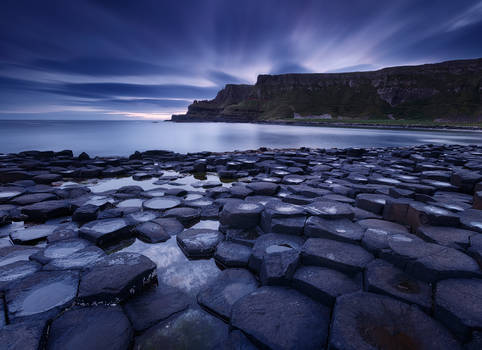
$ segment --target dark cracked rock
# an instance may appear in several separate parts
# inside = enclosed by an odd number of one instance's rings
[[[163,217],[168,218],[175,218],[185,226],[190,226],[200,220],[201,214],[201,209],[197,208],[183,207],[176,208],[170,209],[165,212]]]
[[[452,227],[436,226],[432,226],[429,225],[425,226],[420,226],[417,231],[417,234],[425,240],[429,242],[435,243],[448,246],[455,248],[467,248],[470,243],[470,237],[477,234],[476,232],[458,228]]]
[[[56,195],[52,193],[36,193],[32,194],[27,194],[20,196],[17,197],[10,201],[10,203],[20,206],[24,206],[44,201],[57,199]]]
[[[260,225],[264,232],[269,233],[275,233],[297,235],[301,235],[303,232],[306,219],[305,211],[303,207],[286,203],[275,201],[269,201],[266,205],[261,217],[261,223]]]
[[[327,200],[323,201],[318,200],[314,202],[305,206],[305,209],[309,214],[321,217],[327,219],[344,219],[342,218],[353,220],[355,214],[352,209],[351,205],[340,202]]]
[[[177,235],[177,243],[188,258],[207,258],[212,257],[219,243],[224,240],[224,236],[217,230],[205,229],[188,229]]]
[[[231,324],[242,331],[258,344],[271,349],[323,349],[327,339],[330,315],[330,309],[294,290],[280,287],[262,287],[241,299],[233,307],[231,318]]]
[[[400,224],[384,220],[376,219],[365,219],[356,222],[365,229],[374,229],[394,234],[399,233],[403,234],[408,233],[408,229],[404,226]]]
[[[322,303],[331,307],[338,296],[357,291],[361,289],[361,280],[359,279],[350,277],[338,271],[322,267],[312,266],[302,266],[297,269],[293,277],[292,285],[301,292]]]
[[[18,261],[29,261],[29,257],[34,254],[40,251],[42,249],[34,247],[14,246],[10,246],[8,247],[0,248],[0,267],[8,265]]]
[[[0,203],[4,203],[9,201],[14,198],[21,195],[25,190],[23,188],[19,187],[0,187]]]
[[[68,350],[96,349],[100,350],[105,349],[122,350],[128,348],[133,338],[133,330],[127,317],[119,306],[112,307],[106,306],[94,306],[96,307],[75,308],[67,311],[53,321],[50,327],[47,345],[47,350],[59,350],[70,349]]]
[[[53,182],[61,181],[62,180],[62,176],[58,174],[50,174],[46,173],[48,174],[43,174],[37,175],[32,178],[32,180],[39,184],[50,184]]]
[[[100,207],[92,204],[87,204],[80,207],[75,210],[72,216],[72,220],[78,222],[87,222],[91,221],[96,220],[100,209]]]
[[[219,220],[221,224],[231,228],[240,229],[248,229],[255,228],[259,224],[261,216],[264,206],[260,204],[240,201],[241,202],[235,201],[237,202],[229,202],[223,206],[223,208],[219,216]]]
[[[390,247],[389,242],[393,240],[413,240],[423,242],[420,238],[411,234],[405,233],[395,233],[389,232],[382,229],[370,228],[365,231],[363,236],[361,244],[366,249],[375,254],[381,254],[385,248],[389,251]]]
[[[305,235],[309,237],[327,238],[341,241],[352,242],[360,241],[362,239],[364,230],[361,226],[345,218],[334,220],[330,220],[315,216],[311,216],[306,221],[304,231]]]
[[[304,243],[301,255],[303,264],[327,267],[347,273],[352,274],[358,273],[364,269],[368,263],[374,259],[373,255],[361,247],[357,245],[331,240],[318,238],[310,238]]]
[[[39,222],[43,222],[49,219],[65,216],[71,214],[71,206],[69,202],[65,200],[51,200],[49,201],[45,201],[25,206],[21,210],[22,214],[26,215],[29,221]]]
[[[449,280],[440,281],[437,285],[435,293],[435,317],[443,323],[457,335],[462,339],[466,340],[470,337],[471,330],[478,329],[482,329],[482,280],[478,279],[447,279]]]
[[[252,344],[252,343],[240,330],[234,330],[230,332],[228,339],[219,344],[219,350],[257,350],[258,348]]]
[[[148,289],[143,293],[130,300],[124,305],[124,309],[132,324],[136,332],[144,331],[159,322],[167,319],[171,316],[186,309],[189,305],[189,298],[181,290],[165,285],[161,285]]]
[[[432,305],[432,288],[430,284],[418,280],[400,270],[389,263],[382,260],[377,259],[368,264],[365,274],[365,286],[367,291],[381,294],[385,294],[395,298],[406,302],[415,304],[427,312],[430,312]]]
[[[85,248],[92,244],[88,241],[81,239],[73,238],[75,239],[71,239],[63,240],[49,244],[46,248],[39,252],[30,256],[30,259],[38,262],[42,264],[46,264],[55,259],[60,259],[65,258],[76,252]]]
[[[18,323],[10,324],[1,328],[0,329],[0,342],[2,349],[7,350],[41,349],[44,343],[44,332],[47,325],[44,320],[37,320],[33,321],[29,321]]]
[[[0,266],[0,291],[4,290],[10,287],[14,282],[19,280],[25,277],[33,274],[41,269],[43,267],[39,264],[34,262],[28,261],[17,261],[8,265]]]
[[[458,215],[450,211],[434,205],[428,205],[423,203],[417,202],[410,202],[407,212],[407,223],[415,230],[419,227],[423,225],[444,226],[452,226],[456,227],[460,224],[460,220]]]
[[[229,326],[219,319],[201,310],[189,309],[166,322],[162,322],[150,328],[135,339],[134,349],[138,350],[161,349],[171,350],[178,349],[217,349],[229,336]]]
[[[117,218],[112,219],[105,219],[92,221],[82,226],[79,231],[80,237],[84,238],[96,244],[101,247],[105,247],[131,237],[133,234],[130,227],[125,219]]]
[[[463,227],[469,230],[477,231],[482,233],[482,210],[470,209],[468,209],[460,213],[460,221]]]
[[[335,305],[329,343],[331,349],[358,350],[393,349],[393,348],[406,349],[449,350],[461,348],[459,344],[445,328],[417,308],[387,296],[383,296],[370,293],[359,292],[342,296],[338,298]]]
[[[105,256],[104,251],[100,248],[96,246],[91,246],[77,251],[65,257],[53,259],[42,268],[45,270],[82,270],[89,267],[93,264],[98,260]]]
[[[161,227],[165,232],[172,236],[180,233],[184,230],[184,226],[176,219],[172,218],[158,218],[152,221],[162,226]]]
[[[37,225],[33,226],[20,230],[13,232],[11,236],[12,241],[16,244],[34,244],[40,241],[45,239],[54,232],[57,227],[56,225],[40,224],[42,225]]]
[[[296,250],[300,251],[303,245],[304,241],[301,237],[291,235],[279,234],[272,233],[263,235],[256,239],[249,261],[249,268],[259,273],[261,269],[263,260],[266,253],[266,251],[269,247],[273,247],[277,249],[280,247],[292,248]]]
[[[228,241],[224,241],[219,243],[216,249],[214,256],[215,261],[225,268],[239,268],[248,267],[249,257],[250,259],[252,249],[250,247],[240,244]]]
[[[148,243],[155,243],[164,242],[168,240],[171,236],[168,232],[165,231],[164,227],[157,223],[152,221],[148,221],[139,225],[134,228],[134,233],[142,240]]]
[[[283,245],[271,245],[266,248],[259,275],[260,280],[263,285],[288,285],[299,263],[299,257],[300,253],[299,249],[281,244]]]
[[[388,196],[379,194],[367,194],[365,193],[357,195],[356,200],[356,207],[372,212],[376,214],[381,214],[385,206],[386,202],[392,198]]]
[[[216,279],[211,282],[208,286],[201,290],[197,296],[197,300],[200,305],[225,320],[229,321],[233,305],[240,299],[246,295],[256,290],[258,286],[256,279],[248,270],[242,269],[228,269],[223,271]]]
[[[276,194],[279,189],[280,186],[278,184],[267,182],[254,182],[252,183],[246,184],[248,188],[253,191],[254,195],[268,196],[272,196]]]
[[[379,254],[383,259],[387,260],[400,267],[417,278],[428,282],[432,282],[444,279],[458,277],[476,277],[480,276],[480,270],[476,261],[469,256],[455,249],[431,243],[424,242],[419,239],[413,239],[407,236],[402,236],[396,235],[388,238],[389,249],[385,249]]]
[[[78,272],[70,271],[41,271],[30,275],[12,285],[5,293],[5,298],[8,309],[8,317],[11,322],[16,319],[21,319],[35,315],[42,314],[46,317],[53,317],[62,308],[72,304],[77,294],[79,276]]]
[[[120,302],[140,292],[157,280],[155,272],[156,268],[156,264],[143,255],[135,253],[128,253],[122,252],[106,256],[90,266],[89,270],[82,273],[79,288],[78,298],[83,303],[103,303],[107,304]]]

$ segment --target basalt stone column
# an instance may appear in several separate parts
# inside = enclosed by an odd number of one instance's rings
[[[261,204],[250,202],[246,202],[239,200],[233,200],[235,201],[230,201],[225,204],[219,216],[220,225],[220,231],[225,233],[228,239],[237,242],[247,244],[254,241],[258,235],[257,230],[261,217],[261,213],[264,208]]]
[[[275,233],[297,235],[301,235],[303,234],[306,217],[304,208],[300,206],[274,201],[269,201],[266,205],[261,218],[261,227],[264,232],[269,233]]]

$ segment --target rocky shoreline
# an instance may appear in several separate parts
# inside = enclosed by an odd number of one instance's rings
[[[92,158],[84,153],[74,157],[71,151],[53,152],[32,151],[0,156],[0,343],[4,349],[324,349],[481,349],[482,341],[482,146],[425,145],[416,147],[357,149],[262,149],[241,152],[179,154],[167,151],[136,152],[129,157]]]
[[[482,127],[474,126],[446,125],[435,125],[399,124],[384,124],[380,123],[372,124],[340,122],[327,122],[305,121],[278,121],[274,120],[264,121],[256,121],[248,119],[244,120],[243,119],[235,120],[228,118],[196,118],[188,117],[184,119],[181,118],[168,120],[167,122],[184,123],[236,123],[260,124],[271,125],[308,126],[315,127],[356,128],[379,129],[392,129],[397,130],[401,129],[420,130],[429,130],[460,131],[481,131]]]

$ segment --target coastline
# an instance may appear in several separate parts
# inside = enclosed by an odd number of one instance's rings
[[[443,125],[433,125],[401,124],[386,124],[376,123],[372,124],[368,123],[354,123],[332,122],[302,121],[287,121],[283,120],[277,121],[235,121],[224,119],[223,120],[215,119],[205,120],[197,119],[192,121],[184,120],[164,120],[164,122],[183,123],[210,123],[247,124],[275,125],[298,126],[323,127],[348,128],[382,129],[401,130],[409,130],[438,131],[442,130],[449,131],[467,131],[482,132],[482,126]]]
[[[337,341],[336,332],[349,332],[342,348],[358,348],[370,328],[416,329],[424,324],[423,332],[409,332],[410,341],[427,348],[436,342],[436,349],[448,350],[476,341],[481,328],[482,296],[482,145],[424,145],[402,147],[257,149],[245,151],[180,153],[163,150],[136,152],[127,157],[90,157],[86,152],[74,157],[72,151],[29,151],[0,157],[0,310],[6,314],[3,325],[10,339],[27,339],[33,344],[61,344],[72,337],[89,344],[92,335],[104,326],[106,335],[128,349],[130,344],[150,344],[168,323],[170,331],[164,337],[172,342],[184,335],[186,323],[193,326],[196,337],[208,333],[219,341],[229,341],[228,326],[240,333],[236,342],[250,345],[253,338],[264,347],[301,340],[311,348]],[[369,325],[359,324],[360,315],[371,320]],[[113,318],[123,331],[110,326]],[[49,292],[49,298],[36,298],[39,294]],[[307,322],[316,328],[306,330]]]

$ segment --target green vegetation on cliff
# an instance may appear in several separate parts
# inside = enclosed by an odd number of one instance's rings
[[[482,59],[453,61],[416,66],[393,67],[370,72],[309,74],[260,75],[255,85],[228,85],[218,93],[215,99],[208,101],[195,101],[184,116],[173,116],[173,120],[186,121],[194,120],[244,121],[304,119],[316,119],[353,122],[354,120],[371,121],[410,121],[408,122],[478,123],[482,121]]]

